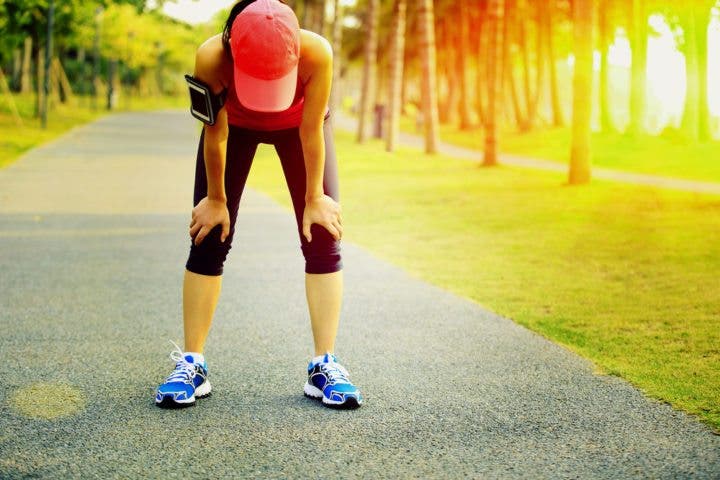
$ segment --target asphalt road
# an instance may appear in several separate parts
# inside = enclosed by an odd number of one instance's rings
[[[181,277],[188,248],[187,229],[197,128],[184,112],[112,115],[36,150],[0,173],[0,434],[0,478],[563,478],[720,478],[720,437],[694,418],[649,399],[619,378],[597,375],[587,361],[507,320],[484,311],[477,305],[413,278],[355,245],[345,243],[346,293],[337,353],[365,394],[367,404],[355,412],[325,409],[301,394],[311,341],[303,289],[303,264],[291,214],[256,192],[249,191],[240,212],[235,243],[226,266],[224,289],[206,352],[215,394],[182,411],[164,411],[153,406],[153,390],[172,368],[169,339],[181,340]]]

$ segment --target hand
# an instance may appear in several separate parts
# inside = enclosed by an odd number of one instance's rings
[[[341,207],[337,202],[327,195],[323,195],[306,202],[303,217],[303,227],[302,225],[303,234],[309,243],[312,241],[311,228],[311,224],[318,224],[325,228],[336,240],[340,240],[342,236],[342,224]]]
[[[192,211],[192,218],[189,231],[190,237],[194,239],[194,245],[199,245],[215,226],[222,224],[221,242],[224,242],[229,234],[230,226],[229,214],[226,203],[221,200],[215,200],[204,197]]]

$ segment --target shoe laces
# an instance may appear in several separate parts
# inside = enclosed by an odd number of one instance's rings
[[[349,374],[345,368],[341,364],[337,363],[334,357],[330,357],[329,362],[322,362],[320,365],[322,370],[327,376],[329,381],[334,384],[343,383],[351,383],[349,379]]]
[[[166,383],[175,382],[181,382],[190,383],[196,373],[194,365],[185,359],[184,353],[176,343],[172,341],[169,342],[174,345],[175,349],[170,354],[171,359],[176,362],[175,368],[171,375],[166,379]]]

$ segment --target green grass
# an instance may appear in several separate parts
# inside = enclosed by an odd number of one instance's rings
[[[0,138],[0,168],[8,165],[16,160],[24,153],[34,147],[42,144],[64,133],[74,127],[84,124],[108,113],[102,108],[95,110],[91,109],[89,98],[76,98],[75,103],[71,105],[58,104],[49,111],[47,129],[42,129],[39,118],[34,118],[35,104],[35,95],[14,95],[13,98],[22,118],[24,125],[19,127],[10,113],[10,109],[6,97],[0,95],[0,128],[3,132]],[[140,111],[155,110],[165,108],[179,108],[186,105],[186,99],[182,97],[153,97],[151,98],[134,98],[129,102],[121,101],[119,107],[116,111],[123,111],[127,110]],[[101,100],[100,105],[105,105]]]
[[[720,428],[720,289],[717,274],[720,269],[720,198],[601,182],[581,187],[565,187],[562,175],[503,167],[486,169],[469,162],[440,157],[431,158],[406,149],[393,156],[384,152],[379,142],[357,147],[348,134],[337,134],[346,237],[429,282],[445,287],[560,343],[595,362],[601,372],[622,376],[650,395],[697,415],[716,428]],[[289,201],[281,171],[271,149],[261,149],[249,183],[288,205]]]
[[[616,133],[594,133],[591,140],[592,162],[595,166],[632,172],[699,180],[720,182],[720,141],[696,143],[686,141],[679,134],[670,131],[662,136],[643,136],[636,138]],[[522,134],[514,131],[503,132],[500,138],[500,148],[502,152],[534,158],[564,163],[568,162],[570,148],[571,132],[569,128],[554,128],[539,130]],[[443,141],[468,148],[482,150],[484,136],[480,130],[462,131],[451,125],[442,125],[440,131],[440,135]],[[416,133],[414,125],[409,119],[402,119],[402,129],[408,132]]]

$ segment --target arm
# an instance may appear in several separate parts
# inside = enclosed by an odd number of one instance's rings
[[[204,125],[204,140],[203,149],[208,187],[207,196],[192,210],[192,220],[190,226],[190,236],[194,238],[195,245],[199,245],[211,230],[217,225],[222,224],[221,242],[225,240],[229,234],[230,221],[226,203],[227,201],[224,183],[224,179],[228,133],[227,112],[223,107],[218,114],[215,125]],[[197,51],[194,76],[209,85],[214,93],[219,93],[224,87],[218,74],[220,67],[219,63],[222,59],[207,41]]]
[[[316,35],[313,39],[312,47],[308,49],[308,61],[313,64],[312,72],[305,86],[305,99],[302,122],[299,129],[304,158],[306,174],[305,210],[303,218],[303,235],[311,242],[310,226],[314,223],[322,225],[338,240],[342,237],[340,205],[324,193],[323,184],[325,157],[325,143],[323,125],[332,83],[332,49],[325,39]]]

